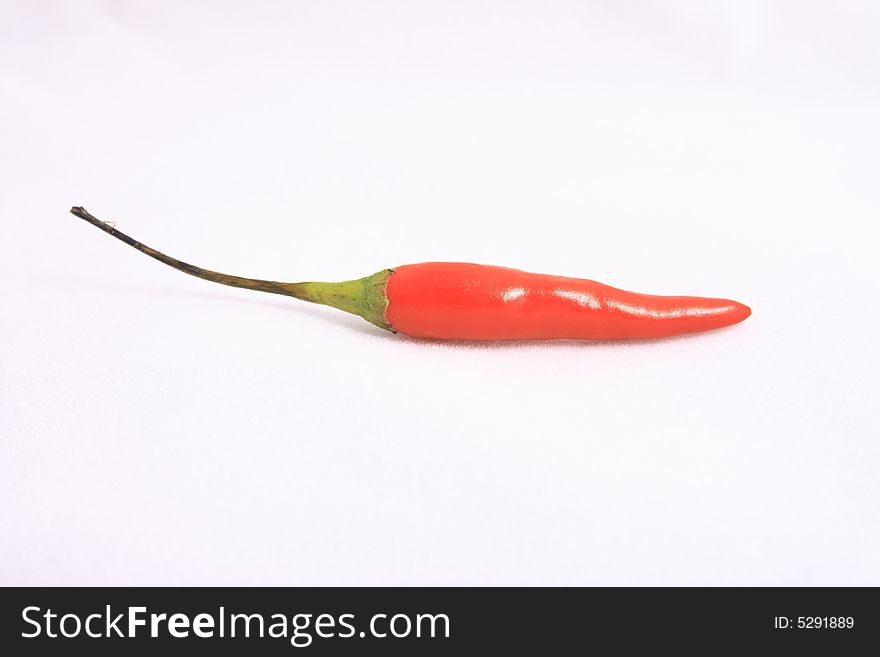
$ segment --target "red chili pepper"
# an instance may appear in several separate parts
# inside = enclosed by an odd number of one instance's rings
[[[384,270],[362,279],[337,283],[310,282],[285,283],[232,276],[189,265],[146,246],[89,214],[84,208],[74,207],[70,212],[146,254],[187,274],[222,284],[290,296],[354,313],[382,328],[414,337],[453,340],[510,340],[655,338],[711,330],[735,324],[750,316],[750,308],[735,301],[711,298],[649,295],[624,291],[590,280],[536,274],[508,268],[464,263],[423,263]]]
[[[425,263],[398,267],[388,279],[386,320],[395,330],[408,335],[427,338],[484,340],[653,338],[715,329],[737,323],[750,315],[750,308],[732,300],[648,295],[629,292],[589,280],[537,274],[507,268],[461,263]]]

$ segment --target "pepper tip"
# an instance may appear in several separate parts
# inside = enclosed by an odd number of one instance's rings
[[[749,317],[753,313],[750,307],[746,305],[739,302],[734,302],[734,313],[733,313],[736,318],[737,323],[743,321]]]

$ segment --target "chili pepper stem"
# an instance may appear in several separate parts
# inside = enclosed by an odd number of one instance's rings
[[[386,330],[394,331],[384,318],[388,303],[385,291],[387,280],[394,270],[386,269],[361,279],[341,282],[305,282],[287,283],[235,276],[204,269],[170,257],[132,238],[108,223],[94,217],[84,207],[72,207],[71,213],[143,253],[177,270],[199,278],[224,285],[289,296],[305,301],[330,306],[362,317],[373,324]]]

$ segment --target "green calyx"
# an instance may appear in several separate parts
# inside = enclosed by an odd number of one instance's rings
[[[395,332],[385,317],[388,301],[386,290],[388,279],[394,272],[390,269],[386,269],[369,276],[355,280],[331,283],[325,282],[284,283],[289,295],[302,300],[325,305],[359,316],[380,328]]]

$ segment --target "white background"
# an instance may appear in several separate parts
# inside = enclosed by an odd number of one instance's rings
[[[880,424],[877,413],[880,278],[876,227],[880,214],[880,8],[872,2],[107,2],[3,2],[0,22],[0,584],[515,585],[853,585],[880,584]],[[66,213],[78,204],[152,246],[197,264],[231,273],[284,280],[347,279],[408,262],[463,260],[594,279],[636,291],[733,297],[754,308],[746,323],[712,334],[642,343],[444,344],[401,338],[330,309],[199,281],[158,264]]]

